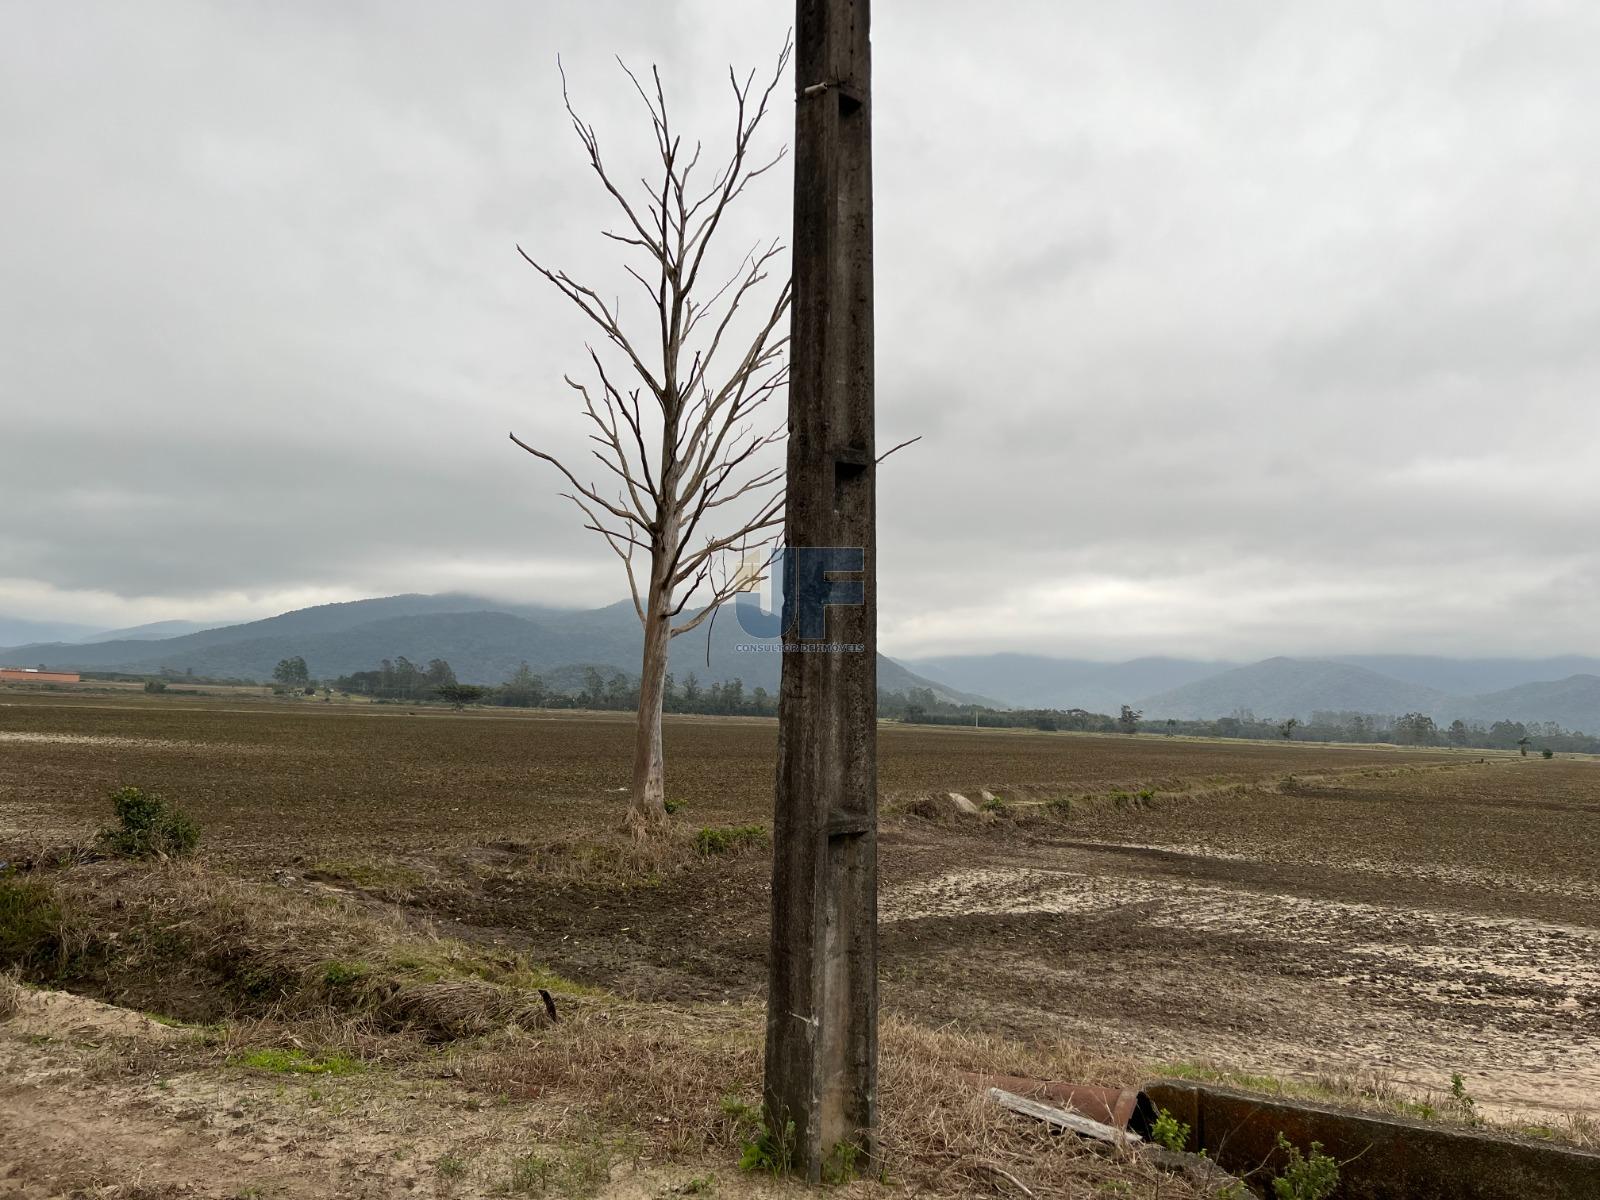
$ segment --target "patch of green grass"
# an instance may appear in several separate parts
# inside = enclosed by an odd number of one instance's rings
[[[1158,1073],[1172,1078],[1204,1082],[1213,1082],[1245,1089],[1284,1095],[1291,1090],[1284,1081],[1273,1076],[1225,1071],[1200,1063],[1181,1061],[1161,1063],[1155,1068]],[[1307,1087],[1307,1091],[1320,1090]]]
[[[308,878],[339,881],[370,889],[412,889],[426,881],[423,871],[394,862],[362,860],[325,860],[314,863],[305,873]]]
[[[315,1056],[298,1049],[267,1048],[242,1053],[229,1060],[231,1065],[280,1074],[315,1075],[347,1075],[357,1073],[365,1068],[360,1060],[341,1054]]]
[[[465,1177],[468,1172],[468,1163],[464,1157],[450,1151],[437,1159],[434,1165],[436,1173],[443,1179],[450,1180],[457,1180]]]
[[[1005,812],[1007,807],[1003,798],[997,795],[993,795],[981,802],[980,807],[982,811],[997,814]]]
[[[346,963],[331,959],[323,967],[322,979],[325,986],[332,988],[342,988],[351,986],[366,978],[371,969],[364,963]]]
[[[695,849],[703,856],[726,855],[743,849],[765,847],[768,843],[768,835],[764,826],[757,825],[729,827],[709,827],[700,829],[696,834],[694,840]]]
[[[1439,1115],[1438,1110],[1434,1105],[1427,1102],[1403,1098],[1397,1098],[1391,1102],[1395,1110],[1400,1114],[1422,1120],[1429,1120],[1436,1119]]]
[[[1159,1064],[1154,1070],[1171,1078],[1213,1083],[1271,1094],[1297,1097],[1341,1105],[1374,1109],[1421,1120],[1437,1120],[1453,1115],[1428,1101],[1405,1096],[1381,1080],[1345,1079],[1336,1078],[1322,1081],[1286,1080],[1267,1075],[1222,1070],[1203,1063],[1178,1061]]]
[[[60,966],[65,953],[63,913],[50,885],[40,880],[18,878],[10,874],[0,874],[0,968],[19,966],[25,969],[37,969],[50,965]]]
[[[572,996],[597,997],[605,995],[602,989],[578,983],[534,963],[521,953],[510,952],[497,955],[480,954],[463,944],[435,943],[413,943],[397,947],[384,956],[383,968],[404,974],[411,981],[428,983],[456,980],[476,979],[530,993],[543,989]],[[361,964],[369,974],[377,969]]]

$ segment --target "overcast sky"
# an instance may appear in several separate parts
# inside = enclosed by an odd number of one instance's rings
[[[879,442],[925,435],[880,472],[882,645],[897,655],[1006,649],[1111,658],[1147,653],[1240,656],[1394,650],[1473,654],[1600,651],[1600,135],[1600,5],[1556,2],[878,2],[874,44]],[[645,170],[639,107],[610,57],[660,64],[682,127],[717,147],[729,134],[727,65],[768,67],[793,17],[791,4],[748,2],[85,3],[3,0],[0,48],[0,615],[118,626],[154,619],[254,617],[326,600],[452,588],[578,606],[624,595],[616,559],[575,521],[549,470],[508,444],[505,432],[576,450],[584,433],[560,375],[583,367],[584,327],[514,253],[517,242],[617,293],[625,287],[606,207],[561,111],[556,54],[615,161]],[[732,235],[788,234],[788,170],[751,191]],[[787,80],[766,140],[774,150],[792,136]]]

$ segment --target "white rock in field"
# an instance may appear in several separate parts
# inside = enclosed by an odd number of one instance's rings
[[[949,792],[948,797],[958,812],[965,814],[977,814],[980,810],[976,804],[959,792]]]

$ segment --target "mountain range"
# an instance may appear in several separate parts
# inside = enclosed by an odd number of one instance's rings
[[[1015,653],[896,660],[879,655],[879,687],[896,693],[925,687],[950,703],[1026,708],[1081,708],[1113,714],[1128,703],[1150,718],[1211,719],[1245,709],[1262,718],[1310,717],[1321,710],[1379,714],[1427,713],[1437,720],[1556,722],[1567,728],[1600,734],[1600,659],[1583,657],[1462,659],[1414,655],[1363,655],[1316,659],[1274,658],[1252,664],[1158,656],[1110,663]],[[463,682],[502,683],[524,660],[558,686],[580,678],[585,667],[637,676],[641,629],[629,601],[590,611],[508,603],[468,594],[392,596],[295,610],[258,621],[215,627],[168,621],[87,636],[78,628],[0,619],[0,631],[50,628],[55,636],[0,650],[0,664],[153,674],[169,670],[213,677],[267,679],[280,658],[303,656],[316,677],[328,678],[374,667],[384,658],[447,659]],[[692,672],[705,684],[741,678],[748,689],[778,690],[782,655],[741,649],[755,642],[726,610],[700,629],[673,642],[670,668],[681,682]]]
[[[177,636],[212,627],[206,624],[177,620],[161,621],[124,629],[106,630],[83,624],[0,617],[0,646],[61,642],[78,643],[115,640],[150,640]]]
[[[508,603],[466,594],[406,595],[318,606],[241,624],[193,630],[151,640],[141,634],[147,627],[91,643],[56,641],[0,649],[0,664],[147,674],[190,671],[202,677],[268,679],[280,659],[303,656],[314,676],[326,679],[376,667],[382,660],[404,656],[419,663],[444,658],[463,682],[499,684],[525,662],[555,682],[581,678],[583,667],[638,677],[642,630],[630,601],[587,611]],[[705,684],[740,678],[748,689],[778,690],[782,655],[741,649],[758,641],[741,631],[730,610],[673,642],[668,667],[681,682],[692,672]],[[880,654],[879,687],[896,693],[924,687],[951,703],[1001,703],[916,674]]]
[[[1600,733],[1600,659],[1576,656],[1542,659],[1491,658],[1465,659],[1409,655],[1369,655],[1316,659],[1274,658],[1252,664],[1148,657],[1114,664],[1018,654],[906,659],[909,668],[957,687],[1003,696],[1025,707],[1078,708],[1114,713],[1128,703],[1150,718],[1211,719],[1246,709],[1263,718],[1309,717],[1321,710],[1393,715],[1422,711],[1438,720],[1556,722],[1567,728]]]

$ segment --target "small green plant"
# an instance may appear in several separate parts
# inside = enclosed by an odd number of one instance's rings
[[[1469,1123],[1475,1123],[1477,1119],[1475,1100],[1467,1090],[1463,1076],[1458,1071],[1451,1076],[1450,1096],[1453,1105],[1461,1117]]]
[[[822,1173],[824,1182],[836,1185],[843,1184],[855,1178],[857,1161],[861,1154],[861,1147],[853,1142],[841,1141],[833,1146],[824,1164]]]
[[[787,1169],[791,1155],[790,1151],[796,1131],[794,1121],[787,1122],[781,1136],[774,1136],[764,1125],[757,1136],[744,1145],[739,1162],[739,1169],[748,1173],[759,1171],[778,1177]]]
[[[712,1195],[716,1189],[716,1180],[715,1175],[709,1175],[693,1177],[683,1184],[678,1190],[681,1195]]]
[[[368,972],[366,966],[360,963],[352,964],[335,961],[330,961],[324,964],[323,975],[323,984],[331,989],[348,987],[364,979]]]
[[[1157,1118],[1151,1129],[1151,1140],[1169,1151],[1180,1152],[1187,1150],[1191,1128],[1188,1124],[1180,1122],[1169,1110],[1164,1108],[1159,1110]]]
[[[230,1060],[233,1065],[279,1074],[332,1075],[344,1075],[357,1073],[363,1069],[361,1061],[340,1053],[318,1058],[298,1049],[288,1050],[269,1048],[246,1052]]]
[[[456,1180],[462,1178],[467,1174],[468,1166],[464,1157],[454,1153],[446,1153],[435,1161],[435,1170],[439,1177],[449,1180]]]
[[[1045,802],[1044,806],[1049,813],[1063,817],[1071,816],[1073,802],[1071,797],[1063,795],[1049,798]]]
[[[766,846],[767,842],[767,832],[761,824],[744,826],[719,828],[711,827],[700,829],[695,835],[694,844],[697,851],[704,856],[726,855],[746,848]]]
[[[981,808],[984,812],[999,814],[1006,811],[1007,806],[1003,798],[997,795],[990,795],[982,801]]]
[[[787,1169],[791,1160],[796,1129],[793,1120],[787,1122],[781,1135],[774,1135],[761,1111],[733,1096],[724,1096],[721,1102],[723,1112],[733,1118],[737,1132],[745,1138],[738,1166],[740,1170],[748,1173],[760,1171],[777,1177]]]
[[[1336,1159],[1322,1153],[1321,1142],[1312,1141],[1309,1156],[1305,1155],[1280,1132],[1277,1137],[1278,1148],[1285,1156],[1285,1164],[1278,1177],[1272,1181],[1274,1200],[1326,1200],[1334,1194],[1339,1182],[1339,1168]]]
[[[199,840],[199,830],[193,820],[158,794],[129,786],[112,792],[111,801],[117,826],[101,830],[99,843],[111,853],[133,858],[173,857],[192,853]]]
[[[540,1195],[548,1188],[555,1165],[549,1160],[538,1155],[529,1153],[513,1160],[508,1177],[501,1191],[513,1195]]]
[[[1155,792],[1151,789],[1142,789],[1137,794],[1137,800],[1143,804],[1147,805],[1154,801],[1155,797]]]
[[[1553,750],[1548,748],[1541,749],[1541,757],[1546,760],[1550,760],[1554,758],[1555,754]]]

